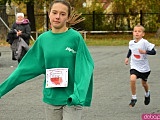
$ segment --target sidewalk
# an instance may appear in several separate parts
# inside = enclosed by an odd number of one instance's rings
[[[103,47],[89,47],[95,62],[94,81],[94,90],[92,106],[88,108],[84,108],[83,120],[141,120],[141,115],[144,113],[160,113],[160,59],[159,55],[160,47],[156,47],[157,51],[157,55],[153,56],[148,56],[150,62],[150,66],[152,71],[149,77],[149,82],[151,93],[151,103],[147,106],[144,105],[144,91],[141,85],[141,81],[138,79],[137,86],[137,97],[138,101],[134,108],[129,108],[128,104],[129,104],[131,97],[129,82],[129,66],[124,65],[124,60],[128,51],[128,47],[119,46],[113,47],[109,47],[105,46]],[[44,104],[41,99],[42,99],[42,91],[43,75],[35,78],[29,81],[18,86],[0,99],[0,120],[45,120]],[[2,54],[0,58],[0,83],[16,68],[17,62],[11,60],[11,52],[9,47],[0,47],[0,50]]]

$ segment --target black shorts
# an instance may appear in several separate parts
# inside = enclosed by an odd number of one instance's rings
[[[143,73],[140,72],[134,69],[130,69],[130,75],[132,75],[133,74],[137,76],[137,79],[140,78],[145,81],[147,81],[148,77],[149,76],[151,71]]]

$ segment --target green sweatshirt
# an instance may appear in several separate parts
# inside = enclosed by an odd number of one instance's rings
[[[44,32],[44,33],[40,35],[34,44],[27,53],[24,57],[23,59],[17,67],[9,77],[1,84],[0,85],[0,98],[18,85],[25,82],[26,81],[38,76],[42,74],[44,74],[43,97],[43,101],[48,104],[57,105],[75,105],[90,106],[92,98],[93,81],[93,77],[94,63],[89,51],[85,43],[83,38],[80,33],[71,28],[69,30],[63,33],[54,33],[51,31]],[[50,88],[46,88],[46,69],[50,69],[52,68],[68,68],[68,86],[66,87]]]

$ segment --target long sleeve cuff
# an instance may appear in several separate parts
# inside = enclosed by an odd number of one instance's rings
[[[67,105],[71,106],[74,105],[80,105],[80,102],[77,101],[79,101],[77,97],[76,96],[72,94],[68,99],[67,101]]]

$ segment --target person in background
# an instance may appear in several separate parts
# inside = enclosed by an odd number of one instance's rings
[[[90,106],[92,101],[93,81],[94,62],[92,57],[89,51],[81,34],[77,31],[70,27],[67,27],[68,21],[70,17],[71,12],[71,8],[70,3],[64,0],[54,0],[51,4],[49,8],[49,17],[51,25],[51,30],[45,32],[40,35],[37,39],[32,47],[28,51],[18,66],[8,78],[4,82],[0,84],[0,98],[18,85],[24,83],[24,82],[40,75],[44,73],[43,96],[43,101],[45,104],[45,112],[47,120],[82,120],[82,111],[84,106]]]
[[[12,27],[7,36],[7,41],[10,45],[11,43],[11,49],[12,47],[12,43],[14,43],[14,45],[18,43],[15,42],[19,41],[18,40],[20,36],[25,42],[28,46],[29,46],[31,31],[30,24],[29,20],[24,18],[24,14],[22,13],[17,13],[16,16],[16,22],[13,23]],[[16,60],[18,61],[18,63],[22,60],[23,56],[27,53],[27,50],[23,48],[21,52],[21,54],[19,58],[17,59],[15,57],[15,52],[17,51],[12,50],[12,60]],[[17,41],[15,41],[16,39]]]
[[[155,45],[149,42],[145,39],[143,37],[145,34],[145,28],[141,25],[137,25],[134,27],[133,34],[134,40],[131,40],[129,43],[129,50],[127,56],[125,60],[125,64],[128,65],[129,61],[129,57],[131,57],[130,66],[130,84],[132,96],[131,101],[129,104],[130,107],[134,107],[137,101],[136,90],[136,79],[140,78],[141,80],[142,86],[144,87],[145,93],[144,100],[144,104],[147,105],[150,103],[150,91],[149,86],[147,80],[149,76],[151,71],[149,65],[148,58],[147,60],[147,55],[155,55],[156,53],[155,48],[154,50]]]

